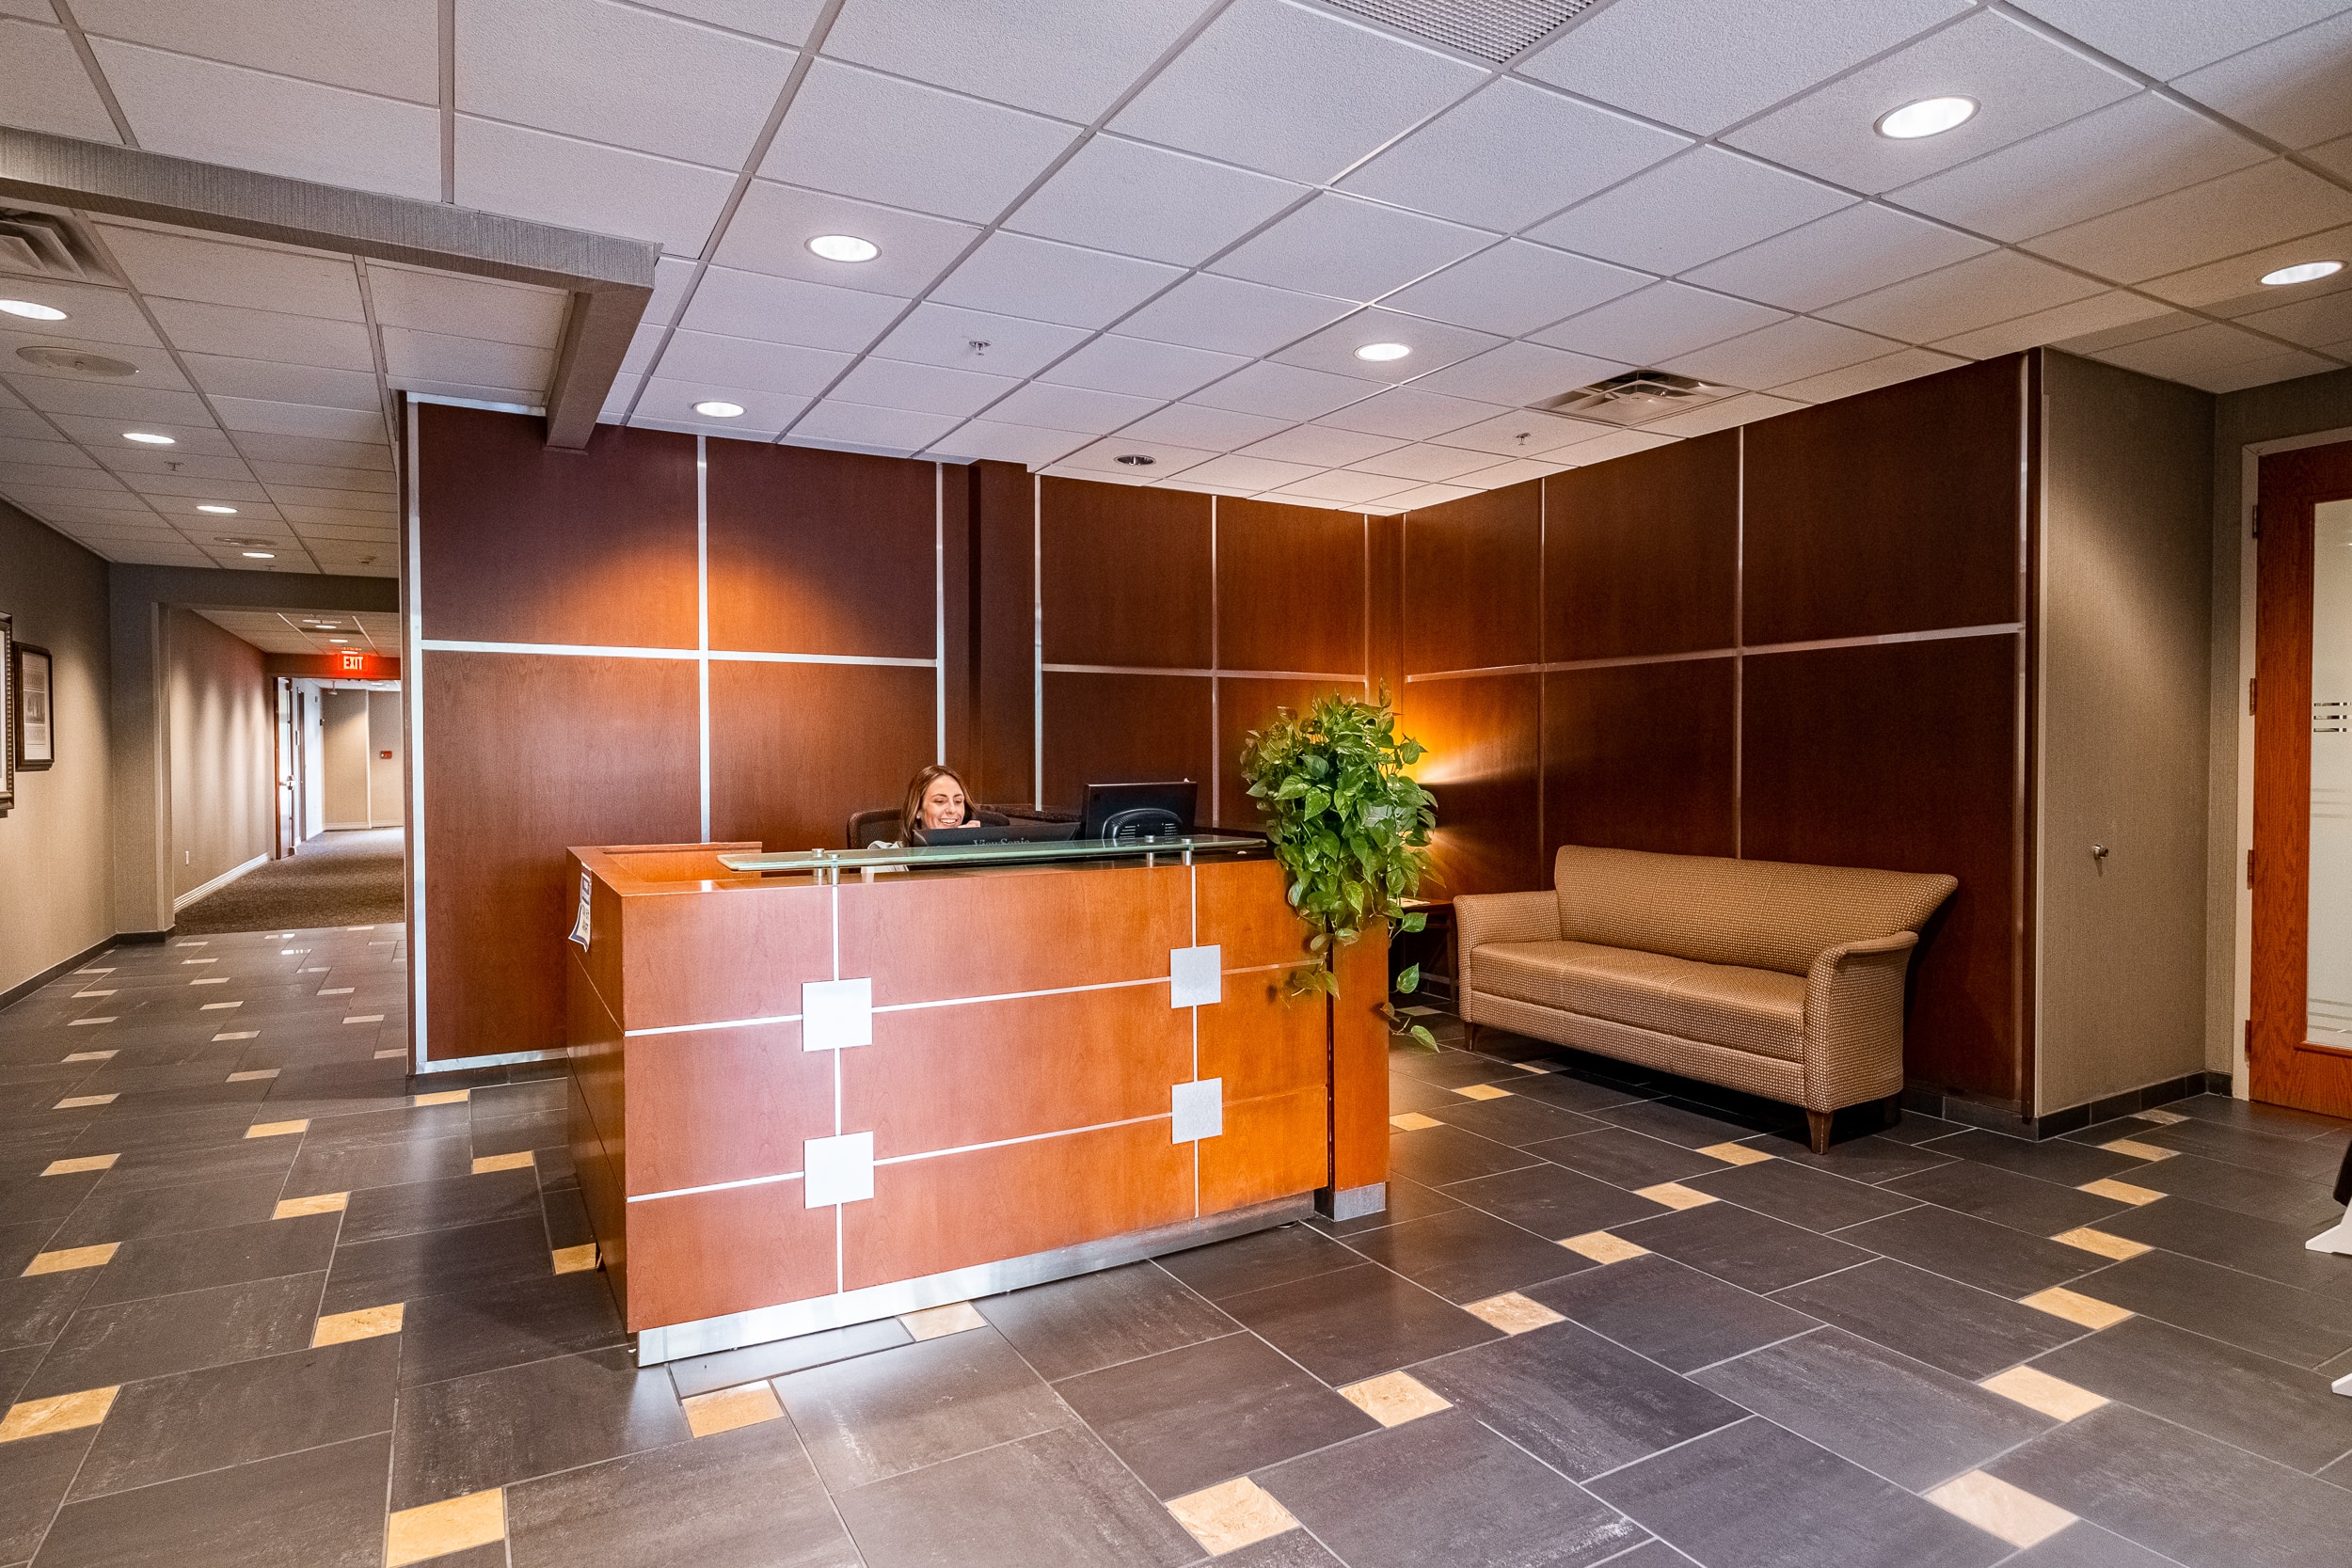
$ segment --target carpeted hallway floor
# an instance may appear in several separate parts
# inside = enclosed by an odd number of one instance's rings
[[[263,865],[179,913],[174,929],[182,935],[386,924],[404,920],[402,829],[384,829],[328,832],[300,846],[294,857]]]

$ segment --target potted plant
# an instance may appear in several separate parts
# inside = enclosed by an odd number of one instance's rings
[[[1310,927],[1313,961],[1292,974],[1295,994],[1317,990],[1337,1000],[1340,986],[1333,965],[1335,948],[1391,923],[1406,932],[1421,931],[1426,916],[1403,910],[1403,900],[1415,895],[1427,868],[1429,832],[1435,824],[1434,799],[1405,771],[1425,753],[1421,742],[1400,734],[1385,686],[1372,702],[1330,694],[1315,699],[1301,714],[1279,707],[1271,722],[1248,735],[1241,761],[1248,794],[1259,801],[1276,857],[1289,878],[1288,901]],[[1425,1050],[1437,1048],[1429,1029],[1404,1020],[1384,994],[1378,1007],[1393,1031],[1401,1030]],[[1419,987],[1418,963],[1394,975],[1392,991],[1408,995]]]

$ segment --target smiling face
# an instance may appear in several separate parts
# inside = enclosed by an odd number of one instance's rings
[[[950,828],[961,825],[966,814],[966,802],[963,790],[953,778],[945,776],[931,780],[926,787],[920,805],[920,825],[925,828]]]

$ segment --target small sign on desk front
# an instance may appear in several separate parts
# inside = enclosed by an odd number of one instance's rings
[[[567,939],[584,950],[589,948],[591,941],[592,874],[584,869],[580,875],[578,911],[575,925]]]

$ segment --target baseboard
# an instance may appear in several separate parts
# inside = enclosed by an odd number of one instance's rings
[[[323,825],[321,832],[332,832],[367,831],[374,825],[365,820],[358,821],[344,821],[327,822]]]
[[[1907,1085],[1900,1099],[1906,1109],[2011,1136],[2039,1141],[2064,1135],[2089,1126],[2206,1093],[2230,1094],[2229,1075],[2199,1071],[2035,1117],[2024,1115],[2014,1103],[1945,1091],[1933,1085]]]
[[[270,856],[265,852],[250,859],[193,890],[175,897],[173,907],[175,915],[182,911],[269,862]]]
[[[114,945],[119,939],[111,937],[102,940],[88,947],[57,962],[0,992],[0,1009],[11,1006],[58,977],[79,967]]]

